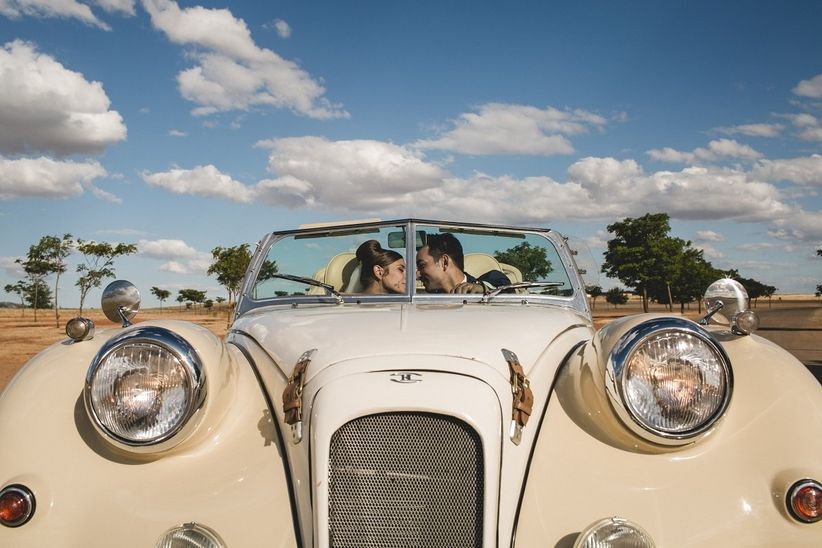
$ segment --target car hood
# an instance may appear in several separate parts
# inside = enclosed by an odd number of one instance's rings
[[[572,309],[532,305],[447,303],[449,304],[361,304],[271,307],[261,308],[236,320],[231,330],[251,337],[267,352],[288,378],[302,354],[308,350],[317,349],[312,358],[309,379],[327,367],[343,361],[374,357],[403,355],[455,357],[484,362],[505,376],[509,375],[507,363],[502,359],[501,349],[506,348],[515,352],[527,374],[547,347],[561,334],[573,328],[592,327],[589,320]]]

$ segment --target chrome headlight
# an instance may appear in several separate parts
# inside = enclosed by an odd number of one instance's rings
[[[721,416],[728,404],[732,390],[732,372],[725,352],[709,333],[692,322],[677,318],[660,318],[639,324],[623,335],[612,350],[608,361],[606,385],[611,402],[624,423],[636,433],[652,442],[670,445],[683,444],[710,428]]]
[[[574,544],[574,548],[654,548],[655,544],[649,534],[640,527],[630,521],[617,517],[602,519],[592,524],[581,533]]]
[[[193,523],[188,523],[173,528],[165,533],[156,544],[155,548],[223,548],[224,544],[214,531],[209,528],[199,524]]]
[[[204,371],[199,357],[187,341],[167,329],[156,327],[141,327],[126,332],[109,340],[99,351],[88,370],[84,395],[87,411],[97,427],[117,444],[133,450],[148,446],[155,451],[165,449],[157,446],[179,433],[205,399],[205,384]]]

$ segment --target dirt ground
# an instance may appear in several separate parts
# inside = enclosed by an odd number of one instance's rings
[[[756,333],[788,349],[815,372],[822,372],[822,302],[812,297],[774,300],[769,304],[761,301],[754,309],[760,314],[762,328]],[[55,326],[55,315],[53,310],[39,310],[36,323],[32,310],[0,309],[0,392],[19,368],[27,361],[50,344],[65,339],[65,322],[76,315],[76,310],[60,310],[60,328]],[[185,310],[175,307],[141,310],[135,319],[135,323],[153,319],[183,319],[203,325],[220,337],[225,336],[227,329],[227,313],[224,309],[211,312]],[[616,317],[641,312],[641,304],[634,299],[616,308],[599,299],[593,308],[595,324],[598,328]],[[116,325],[106,319],[99,309],[85,311],[85,316],[93,320],[98,330]],[[686,309],[685,316],[694,319],[699,317],[699,312],[695,306],[691,309]],[[665,306],[652,305],[651,312],[666,312]]]

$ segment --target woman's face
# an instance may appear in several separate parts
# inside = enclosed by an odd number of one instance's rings
[[[398,259],[384,268],[377,268],[383,272],[378,279],[383,292],[392,293],[405,293],[406,289],[406,264],[404,259]]]

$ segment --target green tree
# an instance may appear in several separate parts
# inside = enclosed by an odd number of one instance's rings
[[[180,304],[180,308],[182,311],[182,305],[185,300],[184,296],[182,294],[178,294],[178,295],[175,300]]]
[[[83,262],[76,267],[76,271],[79,275],[76,285],[80,288],[80,309],[78,313],[82,314],[85,299],[92,288],[100,287],[104,279],[115,277],[115,272],[113,266],[115,258],[137,252],[137,245],[120,243],[114,244],[105,242],[85,241],[77,239],[77,249],[83,256]]]
[[[675,271],[673,254],[682,244],[682,240],[674,239],[667,236],[670,230],[669,216],[664,213],[646,215],[636,219],[628,218],[608,226],[607,230],[616,236],[609,241],[602,269],[609,277],[616,278],[642,295],[643,311],[648,312],[648,289],[655,283],[660,283],[669,288]]]
[[[182,289],[178,291],[179,295],[178,301],[190,303],[195,304],[199,304],[203,303],[205,299],[206,291],[188,288],[186,289]]]
[[[209,310],[213,307],[214,303],[215,302],[210,299],[206,299],[203,304],[204,308],[205,308],[208,310]]]
[[[606,302],[611,303],[616,309],[617,305],[624,304],[628,302],[628,297],[625,293],[624,289],[617,287],[615,287],[608,290],[605,294]]]
[[[29,250],[25,258],[18,258],[15,262],[21,265],[26,275],[28,281],[26,284],[27,292],[33,291],[33,295],[27,299],[34,309],[34,321],[37,322],[37,311],[41,300],[38,293],[45,286],[44,278],[52,272],[52,266],[46,253],[46,248],[39,243],[30,246]],[[48,300],[50,304],[50,294]]]
[[[71,234],[64,234],[61,238],[57,236],[45,236],[41,238],[37,245],[40,249],[39,253],[45,263],[48,274],[55,274],[54,293],[55,325],[58,329],[60,325],[59,314],[60,308],[58,302],[59,281],[61,276],[67,269],[66,259],[71,253],[73,248],[74,242]]]
[[[160,303],[160,308],[162,312],[162,303],[166,300],[171,296],[171,292],[168,290],[162,289],[153,285],[150,290],[153,295],[157,298]]]
[[[595,285],[586,285],[586,291],[591,298],[592,302],[592,309],[596,308],[595,307],[596,299],[604,295],[602,287]]]
[[[24,298],[29,307],[40,309],[51,309],[53,306],[51,290],[49,286],[41,278],[32,282],[24,285]]]
[[[658,302],[669,305],[669,310],[672,310],[672,304],[677,302],[680,306],[680,312],[684,313],[685,305],[695,301],[699,302],[699,308],[701,312],[701,298],[709,285],[718,278],[724,277],[723,273],[714,268],[709,262],[705,260],[703,251],[693,247],[690,241],[684,242],[676,238],[671,238],[677,244],[666,251],[671,254],[670,270],[666,274],[666,281],[655,281],[649,284],[649,296]]]
[[[545,248],[538,246],[534,246],[527,242],[522,243],[504,251],[495,251],[494,257],[500,262],[512,265],[518,268],[521,272],[524,280],[543,280],[553,269]]]
[[[21,280],[16,282],[15,284],[7,284],[4,288],[5,292],[10,294],[12,293],[16,293],[20,299],[21,303],[21,315],[23,315],[25,310],[25,304],[26,286],[25,282]]]
[[[216,275],[217,281],[228,290],[228,301],[230,305],[234,302],[239,291],[241,283],[244,277],[249,265],[251,257],[248,244],[241,245],[227,248],[221,247],[215,247],[212,251],[213,262],[209,267],[207,271],[207,275]]]

